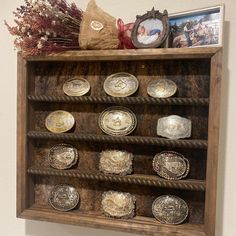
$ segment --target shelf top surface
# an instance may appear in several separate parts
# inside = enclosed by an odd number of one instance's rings
[[[223,48],[221,47],[201,47],[197,48],[168,48],[146,49],[137,49],[115,50],[95,50],[67,51],[62,53],[52,54],[43,56],[29,56],[23,57],[28,61],[94,61],[127,60],[150,60],[167,59],[165,60],[172,59],[186,59],[211,58],[215,54]]]

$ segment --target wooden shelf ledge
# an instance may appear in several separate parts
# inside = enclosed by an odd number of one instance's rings
[[[28,61],[87,61],[115,61],[120,60],[148,60],[171,59],[169,60],[178,59],[187,59],[210,58],[216,53],[222,49],[222,47],[205,47],[203,48],[167,48],[147,49],[143,49],[109,50],[82,50],[68,51],[61,53],[54,54],[43,56],[32,56],[24,57]]]
[[[140,97],[127,97],[123,98],[111,97],[98,97],[84,96],[80,97],[58,96],[36,95],[28,95],[28,100],[32,102],[56,102],[63,103],[61,102],[68,103],[96,103],[107,104],[107,103],[111,104],[115,103],[120,104],[141,104],[162,105],[180,105],[185,106],[183,105],[200,106],[208,106],[209,104],[209,99],[207,98],[174,98],[176,97],[170,98],[162,98]]]
[[[56,170],[48,168],[31,167],[27,171],[28,174],[36,175],[51,176],[59,176],[76,178],[93,180],[98,181],[117,182],[124,183],[141,185],[158,187],[165,188],[182,189],[194,191],[205,191],[205,181],[201,180],[184,180],[174,181],[166,180],[162,179],[157,176],[147,175],[140,175],[136,174],[124,176],[110,175],[106,175],[101,173],[97,171],[86,171],[81,169],[73,170]]]
[[[56,140],[79,141],[97,142],[106,143],[122,143],[129,144],[152,145],[157,145],[161,147],[179,147],[197,149],[207,149],[208,144],[206,140],[173,140],[162,138],[154,137],[132,136],[110,136],[106,135],[86,134],[66,133],[60,134],[56,134],[48,132],[35,131],[31,131],[27,133],[28,138],[35,139],[47,139]]]
[[[153,218],[149,217],[145,217],[137,216],[132,219],[125,220],[123,219],[115,219],[103,216],[100,212],[82,212],[79,210],[75,210],[68,212],[61,212],[54,210],[48,206],[41,206],[36,204],[25,210],[17,217],[21,217],[25,219],[30,219],[47,221],[48,220],[52,222],[59,223],[86,226],[97,228],[105,228],[133,233],[135,228],[135,232],[145,235],[153,235],[164,236],[168,235],[189,236],[206,236],[203,224],[195,224],[187,223],[179,225],[168,225],[162,224]]]

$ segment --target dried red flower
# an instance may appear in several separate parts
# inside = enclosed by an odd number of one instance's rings
[[[59,52],[67,50],[79,49],[79,42],[78,40],[80,25],[83,13],[75,4],[76,3],[69,4],[64,0],[25,0],[25,5],[19,6],[14,13],[16,26],[9,26],[7,22],[5,21],[6,26],[11,34],[16,37],[14,43],[16,48],[19,48],[24,54],[29,55],[49,54],[55,52]]]

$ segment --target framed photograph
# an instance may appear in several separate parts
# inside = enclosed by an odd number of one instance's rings
[[[174,14],[170,14],[169,18],[170,24],[170,30],[171,32],[169,40],[169,47],[177,48],[194,47],[218,46],[222,46],[223,33],[224,11],[224,5],[219,5],[217,6],[184,12]]]
[[[163,43],[168,35],[169,31],[168,13],[165,9],[164,13],[160,13],[159,11],[155,11],[154,8],[146,14],[142,16],[137,16],[137,19],[134,25],[132,32],[132,41],[135,47],[138,48],[156,48],[163,44]]]

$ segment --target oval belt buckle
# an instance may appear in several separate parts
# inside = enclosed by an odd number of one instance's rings
[[[137,119],[134,113],[129,109],[125,107],[124,107],[114,106],[116,107],[111,107],[103,111],[100,115],[98,121],[100,129],[105,133],[109,135],[116,136],[123,136],[128,135],[134,131],[137,125]]]
[[[182,199],[176,196],[168,195],[164,195],[155,199],[155,200],[152,205],[152,212],[155,218],[160,222],[164,224],[170,224],[175,225],[183,223],[186,219],[187,219],[189,210],[188,207],[187,203]]]
[[[71,167],[77,163],[78,159],[78,150],[71,145],[65,144],[57,144],[50,149],[48,156],[48,158],[50,166],[56,169],[62,170],[71,168]]]
[[[170,151],[165,151],[155,155],[153,159],[153,168],[156,173],[161,177],[168,180],[179,180],[185,178],[188,174],[190,169],[190,165],[188,159],[187,159],[181,154],[176,152]]]
[[[49,202],[51,206],[55,209],[59,211],[63,211],[64,212],[69,211],[75,208],[78,204],[80,199],[79,194],[76,189],[72,186],[65,184],[58,184],[60,185],[56,185],[52,190],[49,197]]]

